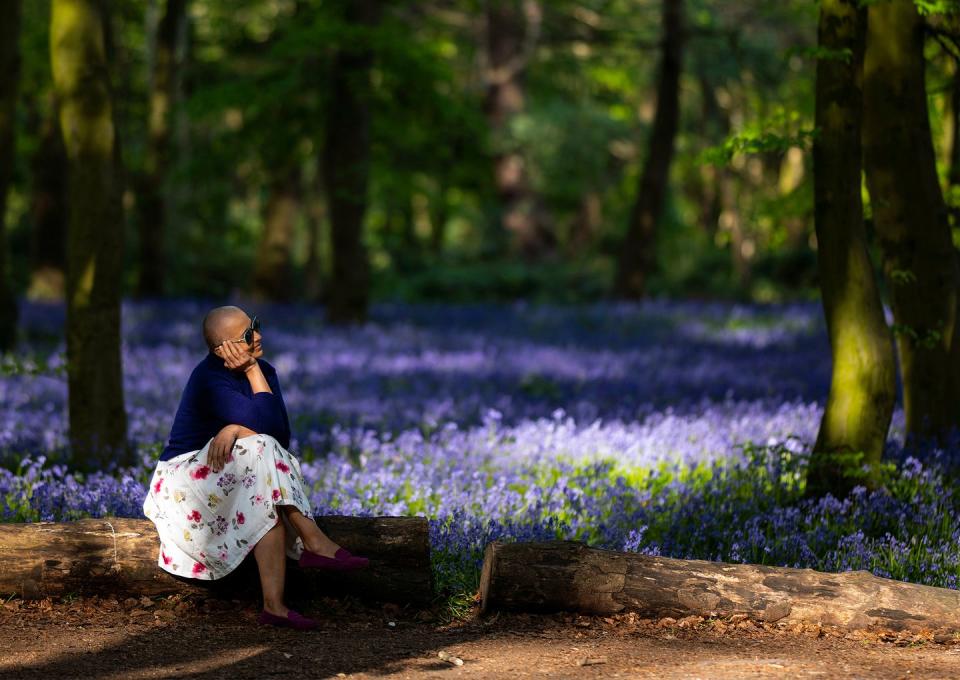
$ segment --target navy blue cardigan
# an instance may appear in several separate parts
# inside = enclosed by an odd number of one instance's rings
[[[227,424],[242,425],[258,433],[271,435],[285,448],[289,447],[290,427],[275,368],[262,358],[258,362],[272,392],[253,393],[249,381],[243,373],[232,371],[224,366],[223,360],[211,352],[193,370],[183,393],[171,431],[169,441],[158,460],[167,460],[187,452],[200,449]]]

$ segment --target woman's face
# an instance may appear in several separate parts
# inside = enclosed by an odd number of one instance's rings
[[[228,341],[241,340],[234,345],[239,349],[248,351],[255,358],[263,357],[262,338],[260,331],[254,331],[252,345],[248,345],[242,341],[245,332],[250,326],[252,321],[248,315],[244,313],[231,318],[225,323],[222,337]]]

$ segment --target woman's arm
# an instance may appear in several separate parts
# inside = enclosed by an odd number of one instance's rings
[[[225,365],[232,370],[243,370],[251,386],[253,393],[271,392],[272,391],[256,359],[248,351],[240,349],[234,342],[225,342],[216,348],[215,354],[225,360]]]
[[[237,439],[243,437],[258,434],[242,425],[236,424],[229,424],[221,429],[219,433],[214,437],[208,449],[207,456],[207,463],[215,472],[219,472],[223,467],[232,450]]]
[[[286,425],[281,397],[271,392],[257,392],[250,396],[239,389],[234,379],[227,375],[214,375],[209,379],[207,397],[208,407],[212,415],[220,422],[241,425],[257,433],[271,433],[283,431]]]

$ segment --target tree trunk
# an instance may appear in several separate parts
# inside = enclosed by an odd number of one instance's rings
[[[255,597],[259,595],[259,581],[255,561],[251,556],[226,577],[211,582],[173,576],[157,565],[159,544],[155,527],[149,519],[105,518],[57,523],[53,522],[0,524],[0,593],[14,593],[29,599],[58,596],[71,592],[125,594],[156,596],[178,593],[212,592],[234,596],[240,593]],[[350,574],[293,568],[288,571],[288,590],[305,597],[315,592],[344,593],[399,603],[429,603],[433,596],[427,520],[421,517],[369,517],[325,516],[317,518],[317,522],[331,538],[356,553],[370,558],[369,568]]]
[[[619,257],[615,283],[615,292],[620,298],[639,299],[645,295],[648,281],[656,262],[656,231],[663,212],[679,119],[679,87],[682,68],[684,37],[683,0],[663,0],[663,39],[657,95],[657,107],[650,135],[647,158],[641,176],[637,197],[631,211],[627,232]]]
[[[254,274],[254,293],[258,298],[282,302],[290,301],[293,297],[292,252],[295,224],[301,208],[300,169],[296,163],[280,170],[272,180],[266,206],[260,243],[256,255]]]
[[[175,100],[177,77],[177,39],[186,9],[186,0],[167,0],[166,9],[157,29],[155,55],[151,77],[148,129],[144,171],[141,177],[138,194],[139,240],[139,275],[137,293],[139,297],[160,297],[164,290],[164,277],[167,267],[165,248],[166,212],[164,188],[170,157],[172,111]]]
[[[304,215],[308,233],[307,246],[307,258],[304,266],[305,270],[304,296],[307,302],[315,303],[321,300],[323,293],[323,260],[321,256],[322,228],[325,221],[325,206],[320,197],[311,195],[309,191],[304,202],[305,206]]]
[[[31,162],[31,188],[30,209],[33,231],[31,235],[31,279],[27,297],[33,300],[60,301],[64,300],[65,286],[67,218],[66,193],[66,183],[67,161],[59,123],[59,106],[52,94],[49,114],[36,124],[39,144]]]
[[[740,290],[745,292],[749,289],[751,273],[740,207],[740,190],[742,185],[732,173],[726,168],[719,168],[718,173],[717,188],[721,210],[718,219],[718,226],[729,234],[730,246],[731,266]]]
[[[67,355],[70,431],[73,465],[82,469],[99,468],[109,461],[126,462],[126,415],[124,409],[120,344],[120,302],[123,255],[123,218],[121,202],[120,166],[104,43],[103,16],[96,0],[53,0],[50,37],[52,69],[60,110],[60,122],[68,161],[67,318]]]
[[[486,549],[480,586],[481,613],[499,609],[531,611],[571,611],[594,614],[610,614],[633,611],[648,616],[728,615],[743,614],[765,622],[818,623],[854,629],[875,626],[895,629],[960,631],[960,591],[877,578],[868,572],[822,573],[814,570],[677,559],[595,549],[569,540],[527,543],[490,543]]]
[[[437,187],[430,203],[430,220],[431,224],[430,241],[431,252],[435,255],[442,254],[446,240],[447,224],[449,217],[448,186],[449,179],[440,176],[437,180]]]
[[[537,0],[486,0],[486,57],[487,63],[485,109],[493,140],[494,181],[499,203],[501,232],[509,235],[511,250],[528,258],[536,258],[555,245],[555,237],[547,226],[539,199],[530,185],[522,151],[511,139],[509,127],[513,118],[525,110],[525,73],[538,41],[543,10]]]
[[[370,159],[369,127],[370,123],[370,70],[374,60],[368,37],[364,36],[358,43],[341,45],[334,59],[331,71],[331,90],[327,113],[322,165],[331,226],[332,275],[329,288],[328,319],[333,323],[362,323],[366,318],[369,296],[369,260],[363,237]],[[371,28],[379,22],[379,3],[375,0],[352,0],[346,4],[346,22],[361,28]]]
[[[700,169],[701,185],[699,208],[699,222],[705,233],[713,240],[716,234],[723,209],[722,193],[721,189],[724,176],[729,174],[728,167],[712,164],[703,164]],[[728,113],[719,105],[714,87],[705,73],[701,71],[698,75],[698,81],[701,98],[700,134],[708,146],[721,143],[729,136],[730,124]]]
[[[815,222],[820,288],[833,358],[831,386],[808,470],[807,494],[820,495],[828,491],[841,496],[861,481],[854,476],[862,463],[877,464],[882,454],[896,396],[895,371],[892,339],[884,317],[878,289],[869,255],[861,201],[861,142],[862,78],[866,11],[857,7],[857,0],[824,0],[820,6],[819,45],[829,51],[850,50],[851,59],[821,58],[817,63],[815,124],[821,131],[814,143]]]
[[[924,22],[912,0],[894,0],[869,6],[867,45],[864,63],[864,159],[875,227],[883,254],[885,275],[895,322],[894,328],[903,386],[903,399],[908,435],[939,435],[960,422],[958,403],[950,388],[951,347],[956,329],[957,295],[960,276],[935,163],[925,88]]]
[[[599,190],[595,188],[590,188],[581,195],[578,211],[572,222],[568,239],[567,248],[569,255],[576,256],[595,241],[601,230],[603,219],[603,206],[602,197]]]
[[[948,186],[953,187],[960,186],[960,57],[953,60],[953,76],[951,82],[950,112],[948,124],[951,132],[950,141],[951,139],[948,174]]]
[[[15,115],[20,69],[20,53],[19,42],[21,11],[21,0],[13,0],[5,5],[0,28],[0,352],[5,352],[13,348],[15,342],[18,310],[7,269],[6,208],[7,195],[13,169],[15,138]]]

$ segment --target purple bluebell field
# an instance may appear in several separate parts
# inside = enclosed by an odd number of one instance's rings
[[[318,307],[266,305],[248,308],[262,319],[265,356],[278,370],[293,429],[291,450],[300,457],[315,511],[321,514],[409,514],[429,517],[438,581],[446,591],[470,592],[475,587],[484,544],[494,539],[573,538],[601,547],[679,557],[809,567],[825,570],[867,569],[882,576],[956,588],[960,568],[956,445],[937,449],[904,446],[902,412],[896,413],[888,446],[883,491],[858,490],[848,499],[803,500],[804,470],[829,384],[830,354],[818,304],[767,307],[695,303],[649,302],[566,307],[511,305],[444,306],[378,305],[367,325],[350,329],[328,327]],[[67,427],[62,307],[25,304],[22,311],[24,341],[0,363],[0,521],[56,520],[109,515],[138,517],[153,464],[167,436],[186,376],[205,353],[198,325],[209,304],[201,302],[124,303],[123,353],[130,434],[142,462],[85,476],[63,466]]]

